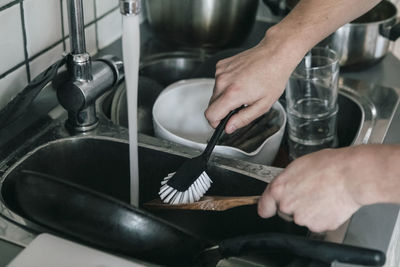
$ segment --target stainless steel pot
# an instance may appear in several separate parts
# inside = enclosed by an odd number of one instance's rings
[[[205,61],[208,56],[204,53],[184,51],[172,51],[170,52],[166,52],[154,54],[150,56],[143,58],[139,67],[139,73],[152,79],[156,81],[165,87],[179,80],[191,78],[193,74],[200,65]]]
[[[370,11],[357,19],[343,26],[330,36],[321,42],[318,46],[328,46],[337,52],[340,57],[340,65],[342,70],[359,70],[364,69],[377,63],[387,54],[390,42],[396,40],[400,35],[400,23],[397,22],[397,9],[395,5],[388,1],[384,0]],[[268,7],[278,15],[285,15],[296,6],[299,0],[263,0]]]
[[[258,0],[159,0],[145,0],[145,8],[148,21],[151,27],[157,35],[164,39],[181,45],[210,48],[221,47],[231,44],[236,44],[244,40],[246,36],[250,31],[254,23],[258,6]]]
[[[390,41],[395,41],[400,35],[400,24],[396,22],[397,10],[394,4],[388,1],[383,1],[370,11],[356,20],[341,27],[323,42],[328,43],[329,47],[337,51],[340,56],[340,64],[343,70],[357,70],[366,68],[377,63],[387,54]]]

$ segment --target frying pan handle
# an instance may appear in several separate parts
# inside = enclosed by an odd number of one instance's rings
[[[41,91],[57,74],[58,69],[63,66],[66,62],[66,58],[64,57],[49,67],[32,80],[5,108],[0,111],[0,128],[3,128],[17,119],[26,112],[27,108]]]
[[[398,22],[392,27],[391,28],[389,34],[389,40],[394,41],[396,41],[400,36],[400,22]]]
[[[290,235],[273,233],[267,233],[265,234],[259,234],[243,236],[222,241],[219,245],[219,252],[224,257],[237,256],[244,252],[249,251],[271,249],[282,249],[298,256],[329,263],[336,261],[343,263],[355,264],[367,266],[382,266],[385,262],[386,258],[383,252],[376,250],[364,248],[341,244],[306,239],[302,237]]]

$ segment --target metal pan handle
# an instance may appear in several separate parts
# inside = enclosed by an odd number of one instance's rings
[[[397,23],[392,27],[391,28],[389,34],[389,40],[394,41],[396,41],[400,36],[400,19],[397,19]]]
[[[3,128],[13,122],[26,112],[27,108],[46,85],[53,80],[53,79],[57,74],[58,69],[63,66],[66,62],[66,58],[64,57],[46,69],[42,72],[29,83],[5,108],[0,111],[0,128]]]
[[[386,260],[385,254],[381,251],[353,246],[341,244],[306,239],[302,237],[284,234],[272,233],[267,233],[263,234],[258,234],[243,236],[222,241],[219,245],[219,253],[224,257],[237,256],[244,252],[267,249],[281,249],[298,256],[327,263],[331,263],[335,261],[343,263],[355,264],[367,266],[382,266]]]

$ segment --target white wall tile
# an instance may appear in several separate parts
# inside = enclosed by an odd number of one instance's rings
[[[85,28],[85,33],[86,49],[88,53],[92,56],[97,53],[96,38],[95,24],[92,25]],[[65,40],[66,44],[66,51],[69,52],[70,50],[70,39],[68,38]]]
[[[24,65],[0,80],[0,109],[1,109],[15,97],[27,84],[27,80],[26,69],[25,65]]]
[[[89,23],[94,21],[95,17],[94,6],[94,0],[83,0],[84,16],[85,25],[89,24]]]
[[[95,0],[96,2],[96,12],[97,18],[98,18],[119,5],[119,1],[117,0]]]
[[[107,46],[122,36],[122,17],[119,10],[115,10],[115,11],[109,14],[100,20],[98,22],[98,39],[99,49],[101,49]]]
[[[87,52],[91,55],[95,55],[93,54],[97,53],[96,40],[96,34],[95,25],[88,26],[90,27],[85,28],[86,46]]]
[[[92,22],[93,22],[95,18],[94,7],[94,0],[83,0],[84,17],[84,21],[85,25],[87,25]],[[67,4],[67,0],[63,0],[63,14],[64,32],[64,36],[67,36],[69,33],[68,18],[67,7],[66,2]]]
[[[0,12],[0,53],[0,74],[5,72],[11,68],[24,61],[24,54],[23,37],[21,24],[20,9],[20,5],[16,5],[12,7],[7,9]]]
[[[28,46],[28,53],[29,57],[34,55],[60,40],[61,40],[61,28],[60,1],[56,0],[25,0],[24,2],[25,21]]]
[[[40,73],[58,60],[61,59],[63,52],[63,48],[62,44],[60,44],[46,52],[33,60],[29,63],[30,65],[31,79],[35,78]]]

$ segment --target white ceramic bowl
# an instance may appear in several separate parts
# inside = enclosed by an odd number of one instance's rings
[[[208,123],[204,116],[204,112],[206,109],[214,87],[214,79],[189,79],[176,82],[167,87],[158,97],[155,102],[152,110],[155,135],[158,137],[184,145],[193,148],[204,149],[214,130]],[[284,109],[280,103],[276,102],[272,108],[278,110],[279,122],[279,130],[267,139],[255,150],[249,153],[234,147],[217,145],[214,150],[214,153],[227,157],[231,157],[240,159],[259,164],[270,165],[273,161],[277,153],[281,143],[286,123],[286,114]]]

